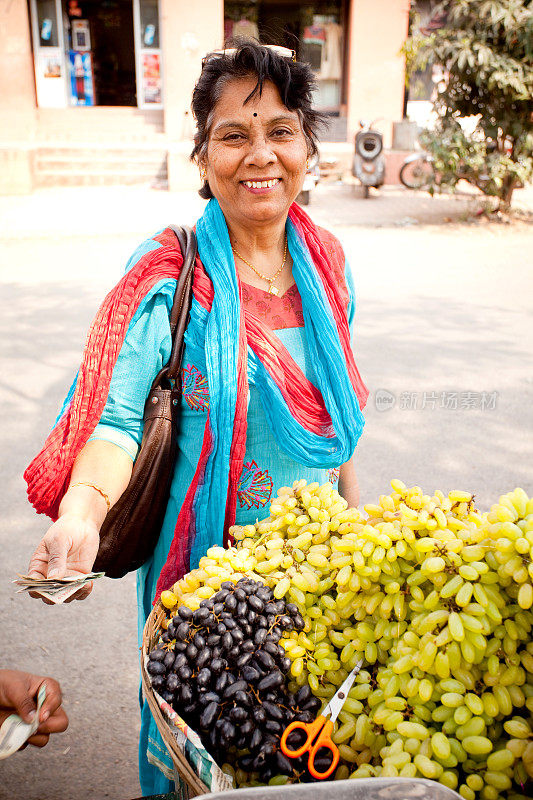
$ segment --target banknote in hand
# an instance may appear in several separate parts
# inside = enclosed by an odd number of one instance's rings
[[[29,576],[18,574],[18,578],[12,582],[19,586],[18,592],[34,592],[40,596],[56,604],[64,603],[70,597],[89,582],[97,579],[103,577],[105,573],[101,572],[75,576],[71,576],[58,579],[54,578],[33,578]]]
[[[5,719],[0,729],[0,760],[4,759],[11,755],[22,747],[27,740],[36,732],[39,726],[39,714],[46,697],[46,684],[43,682],[39,688],[37,699],[37,708],[34,719],[31,723],[26,723],[18,714],[12,714]]]

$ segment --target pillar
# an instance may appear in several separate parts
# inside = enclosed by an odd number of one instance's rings
[[[33,64],[27,2],[9,2],[3,4],[0,16],[0,85],[3,89],[0,93],[0,118],[2,122],[0,129],[0,195],[30,193],[33,187],[31,142],[34,135],[36,109]]]
[[[351,0],[348,27],[348,45],[349,49],[347,99],[348,134],[350,142],[359,128],[359,120],[380,120],[375,126],[385,134],[385,146],[390,148],[392,141],[392,123],[402,120],[405,78],[405,59],[399,52],[407,37],[410,0]]]
[[[180,0],[161,0],[161,22],[164,74],[164,121],[168,144],[169,190],[196,188],[200,186],[197,168],[189,162],[194,126],[190,110],[193,88],[200,74],[202,57],[208,52],[222,47],[224,37],[223,28],[224,0],[203,0],[199,2]]]

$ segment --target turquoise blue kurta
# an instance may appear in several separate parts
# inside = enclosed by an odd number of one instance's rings
[[[169,315],[173,300],[175,280],[160,281],[144,299],[131,322],[114,370],[107,403],[100,421],[91,438],[108,440],[121,447],[134,459],[141,441],[143,412],[146,397],[156,374],[169,359],[171,347]],[[139,638],[152,607],[158,576],[165,562],[173,537],[177,516],[195,471],[202,444],[209,398],[203,349],[186,334],[183,364],[183,385],[178,456],[166,515],[159,540],[153,555],[137,573],[138,617]],[[270,501],[280,487],[290,485],[303,476],[310,482],[331,482],[337,486],[338,470],[303,467],[289,458],[279,447],[270,430],[253,377],[249,376],[246,453],[243,471],[238,489],[236,524],[249,524],[268,515]],[[145,702],[142,706],[142,720],[140,744],[140,779],[144,796],[171,790],[172,763],[151,716],[148,706]],[[315,374],[306,343],[305,327],[278,329],[277,335],[310,381],[315,384]],[[347,268],[347,281],[350,292],[349,321],[351,327],[355,310],[354,293],[350,270]],[[191,314],[207,314],[194,299]]]

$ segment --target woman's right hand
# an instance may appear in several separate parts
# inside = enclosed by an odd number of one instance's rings
[[[62,578],[68,576],[84,575],[91,572],[99,548],[99,533],[97,525],[91,520],[79,516],[72,512],[66,512],[49,528],[36,549],[30,561],[28,575],[33,578]],[[85,599],[92,590],[93,583],[90,582],[69,598],[66,602]],[[46,603],[51,605],[51,601],[41,598]],[[30,592],[32,597],[41,597],[34,593]]]
[[[30,560],[29,575],[36,578],[56,578],[85,575],[91,572],[97,555],[100,541],[99,532],[110,507],[118,500],[129,483],[133,466],[132,458],[120,447],[104,440],[90,440],[74,461],[70,484],[60,503],[58,520],[51,526],[41,541]],[[89,582],[70,597],[66,602],[85,599],[91,592],[93,583]],[[40,595],[30,592],[34,598]],[[43,600],[50,605],[52,601]]]

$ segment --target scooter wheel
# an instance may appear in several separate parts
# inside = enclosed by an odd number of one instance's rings
[[[404,163],[400,171],[399,176],[401,182],[406,188],[418,190],[428,189],[435,181],[435,177],[433,165],[424,158],[421,158],[416,160]]]

